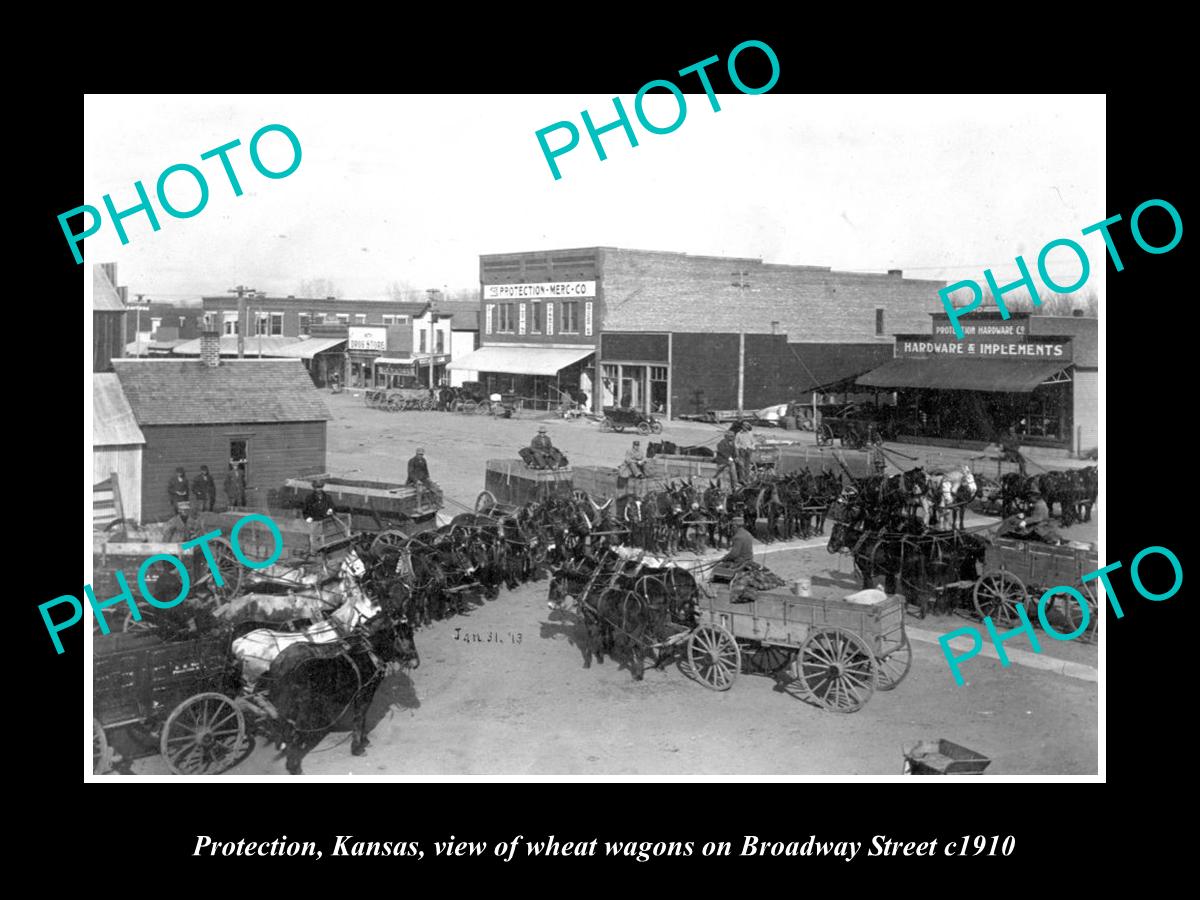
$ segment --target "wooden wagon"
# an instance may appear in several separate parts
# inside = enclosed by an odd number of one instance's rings
[[[485,478],[485,488],[478,496],[475,503],[475,513],[485,515],[492,513],[510,514],[530,502],[543,502],[554,497],[571,498],[574,490],[573,471],[570,466],[556,469],[531,469],[519,459],[494,459],[486,461]]]
[[[207,544],[223,582],[218,586],[201,548],[195,547],[184,549],[181,542],[163,541],[164,525],[154,525],[135,530],[128,525],[118,533],[97,535],[93,551],[93,590],[98,600],[102,601],[118,595],[123,591],[115,576],[121,572],[136,602],[139,592],[138,575],[144,563],[153,556],[170,555],[182,561],[188,578],[186,603],[217,606],[241,592],[244,568],[237,559],[225,533]],[[168,602],[176,597],[183,583],[173,563],[161,559],[146,566],[144,577],[146,588],[157,600]],[[119,621],[105,620],[110,632],[135,631],[148,626],[151,619],[157,617],[155,608],[139,603],[143,618],[137,620],[126,606]],[[216,528],[214,514],[204,513],[197,518],[196,533],[201,534]],[[99,632],[99,621],[95,619],[95,627]]]
[[[698,608],[699,624],[691,631],[671,637],[666,644],[686,644],[686,673],[707,687],[721,691],[730,689],[747,655],[755,670],[776,674],[786,671],[791,679],[787,690],[830,711],[850,713],[861,709],[877,689],[885,691],[895,688],[909,672],[913,653],[905,629],[902,597],[887,597],[869,604],[840,599],[800,597],[785,589],[747,592],[739,597],[733,596],[727,585],[710,585]]]
[[[367,389],[364,393],[364,402],[369,406],[393,412],[404,410],[436,410],[439,402],[428,387],[413,387],[411,388],[384,388]]]
[[[229,634],[220,633],[177,642],[165,642],[156,635],[143,633],[99,636],[94,645],[93,678],[93,773],[104,774],[111,768],[110,733],[118,729],[134,729],[155,739],[170,770],[176,774],[217,774],[235,764],[245,748],[246,726],[244,714],[233,698],[237,687],[237,666],[230,653]]]
[[[392,544],[401,542],[416,533],[436,528],[436,514],[443,508],[444,496],[442,489],[435,483],[416,485],[349,479],[325,474],[286,479],[283,487],[271,495],[271,506],[299,510],[314,490],[314,481],[322,481],[338,517],[346,522],[349,531],[376,534],[376,544]]]
[[[1023,606],[1031,619],[1036,618],[1040,598],[1047,589],[1059,586],[1072,586],[1085,597],[1088,609],[1086,634],[1094,637],[1098,623],[1097,581],[1083,582],[1082,575],[1098,570],[1098,554],[1093,544],[1054,545],[1038,541],[998,537],[988,546],[984,573],[973,586],[973,601],[980,616],[990,616],[998,626],[1011,627],[1019,624],[1017,606]],[[1084,611],[1071,594],[1060,593],[1053,596],[1051,603],[1074,632],[1083,625]]]

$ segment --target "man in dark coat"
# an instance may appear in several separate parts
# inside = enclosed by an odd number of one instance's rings
[[[719,561],[734,566],[740,566],[747,562],[753,561],[753,537],[745,527],[743,517],[735,517],[734,523],[738,526],[732,537],[729,552]]]
[[[428,484],[430,480],[430,476],[423,448],[417,448],[414,456],[408,461],[407,468],[407,485],[422,484],[420,485]]]
[[[718,444],[716,450],[716,460],[718,467],[714,480],[719,483],[721,475],[724,471],[729,470],[730,490],[737,490],[737,476],[734,461],[736,451],[732,429],[725,433]]]
[[[229,471],[225,479],[224,486],[229,506],[238,508],[245,507],[245,482],[243,470],[235,463],[231,462]]]
[[[200,474],[192,481],[192,501],[199,512],[213,511],[216,498],[216,485],[210,474],[207,466],[203,465],[200,468]]]
[[[163,540],[167,543],[183,543],[194,537],[196,532],[195,521],[191,516],[190,503],[185,500],[176,505],[176,515],[169,520],[165,528]],[[164,598],[170,598],[171,594],[163,594]]]
[[[188,503],[190,497],[188,480],[182,467],[177,467],[175,476],[168,483],[167,490],[173,511],[178,513],[180,503]]]
[[[550,468],[553,462],[553,445],[548,435],[546,426],[542,425],[538,429],[538,434],[531,440],[530,447],[533,453],[536,468]]]
[[[332,516],[334,512],[332,500],[324,490],[324,481],[315,481],[313,485],[313,491],[304,502],[302,510],[308,522],[324,519]]]
[[[1010,425],[1006,433],[1002,435],[998,442],[1001,446],[1001,459],[1005,461],[1017,462],[1021,476],[1026,478],[1026,459],[1020,451],[1020,440],[1014,426]]]

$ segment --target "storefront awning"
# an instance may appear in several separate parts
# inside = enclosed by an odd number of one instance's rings
[[[1031,361],[1024,360],[936,358],[896,358],[858,378],[856,382],[859,386],[882,388],[925,388],[943,390],[964,390],[994,392],[1028,393],[1067,367],[1061,362]]]
[[[391,365],[412,367],[415,361],[410,358],[398,358],[378,357],[374,359],[374,363],[378,365]]]
[[[489,346],[479,349],[450,363],[447,369],[469,371],[548,376],[554,376],[561,370],[593,354],[593,348],[577,348],[569,349]]]

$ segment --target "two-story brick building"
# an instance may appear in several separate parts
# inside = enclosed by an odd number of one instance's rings
[[[490,390],[508,391],[539,401],[557,401],[559,390],[578,387],[588,394],[594,410],[615,404],[670,416],[716,408],[755,408],[803,397],[808,391],[855,378],[892,357],[892,334],[925,327],[928,314],[939,306],[937,291],[943,282],[905,279],[899,270],[880,275],[837,272],[825,267],[768,264],[759,259],[695,256],[683,253],[597,247],[480,256],[482,311],[481,349],[451,365],[451,369],[474,369]]]

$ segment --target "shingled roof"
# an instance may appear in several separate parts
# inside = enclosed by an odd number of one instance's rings
[[[323,421],[333,418],[302,362],[297,359],[254,359],[223,361],[219,366],[211,367],[198,360],[148,359],[115,359],[113,369],[139,425],[213,424],[269,422]]]
[[[101,265],[93,265],[93,310],[100,311],[125,312],[126,308],[115,287],[109,279]]]
[[[111,373],[93,373],[93,446],[145,445],[145,440],[130,406],[122,390],[116,375]]]

